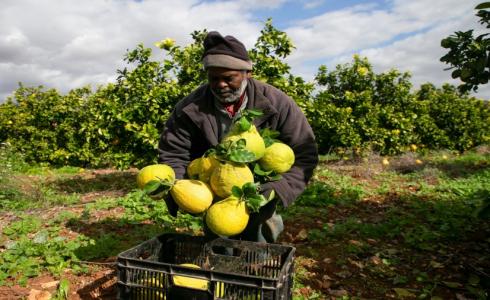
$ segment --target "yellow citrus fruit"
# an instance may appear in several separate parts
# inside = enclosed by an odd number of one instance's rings
[[[204,157],[205,156],[195,159],[188,165],[187,169],[187,173],[190,179],[198,179],[204,182],[208,183],[211,175],[214,168],[218,163],[218,162],[214,156],[210,156]]]
[[[138,294],[136,298],[139,299],[147,299],[151,292],[155,297],[156,295],[156,298],[151,298],[154,299],[165,299],[164,287],[162,282],[156,278],[154,277],[153,277],[145,279],[141,279],[138,283],[147,287],[154,287],[161,288],[161,292],[160,290],[155,291],[147,289],[143,290],[142,292]]]
[[[207,290],[208,288],[208,280],[189,277],[187,276],[173,276],[173,281],[176,286],[186,287],[191,288],[203,290]],[[200,267],[194,264],[186,263],[182,264],[179,266],[183,266],[196,269],[200,269]]]
[[[410,146],[411,151],[416,151],[418,147],[416,146],[418,145],[412,144]]]
[[[255,126],[253,124],[247,131],[239,132],[238,125],[234,125],[232,129],[225,137],[222,142],[231,141],[237,141],[240,139],[245,139],[246,143],[245,148],[246,149],[251,152],[255,155],[255,160],[259,159],[264,155],[265,149],[265,144],[263,139],[260,135]]]
[[[209,156],[207,157],[202,157],[200,167],[199,180],[208,183],[210,180],[211,175],[214,169],[219,163],[217,159],[213,156]]]
[[[175,179],[175,173],[173,169],[169,166],[165,164],[153,164],[155,165],[150,165],[143,168],[138,172],[136,180],[137,182],[137,186],[141,189],[143,189],[147,183],[153,180],[166,180],[173,183]]]
[[[259,163],[262,168],[267,171],[274,171],[277,173],[282,173],[286,172],[291,168],[294,163],[295,159],[294,151],[287,145],[283,143],[277,142],[266,148],[264,156],[259,160]]]
[[[210,184],[213,191],[216,195],[222,198],[226,198],[232,194],[232,187],[237,186],[241,188],[245,183],[252,182],[254,181],[254,177],[252,172],[246,164],[237,164],[229,162],[219,162],[212,172],[210,180]]]
[[[206,214],[205,221],[209,229],[216,234],[222,236],[233,236],[241,233],[247,226],[249,219],[249,213],[245,203],[234,196],[232,196],[217,202],[211,205]]]
[[[384,166],[388,166],[390,164],[388,159],[386,158],[385,157],[382,161],[382,163]]]
[[[198,180],[188,179],[183,179],[177,181],[172,187],[170,191],[172,197],[181,210],[190,213],[195,213],[195,214],[204,212],[211,205],[213,198],[213,194],[210,188],[207,184],[203,182]]]
[[[188,177],[192,179],[198,179],[201,168],[201,157],[195,159],[190,162],[186,169]]]
[[[369,73],[369,69],[365,67],[359,67],[358,69],[357,67],[357,72],[362,76],[364,76],[368,74]]]

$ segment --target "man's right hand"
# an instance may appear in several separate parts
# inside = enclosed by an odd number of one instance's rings
[[[171,195],[169,193],[163,198],[167,206],[168,211],[171,216],[176,217],[177,215],[178,207]]]

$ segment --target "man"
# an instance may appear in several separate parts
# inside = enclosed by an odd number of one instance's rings
[[[201,86],[177,104],[167,122],[159,143],[159,161],[173,167],[176,173],[176,178],[183,178],[190,161],[203,155],[206,150],[217,145],[226,134],[234,121],[240,116],[240,112],[245,109],[257,109],[262,111],[263,115],[253,121],[257,129],[268,128],[280,132],[278,139],[290,146],[295,154],[295,162],[291,170],[283,174],[279,181],[269,182],[261,185],[261,192],[267,196],[274,190],[276,198],[260,209],[260,213],[252,213],[247,228],[236,238],[253,241],[275,242],[283,228],[282,217],[276,213],[276,205],[280,200],[286,208],[302,193],[318,162],[318,152],[313,132],[301,110],[292,99],[282,92],[275,88],[252,78],[252,63],[243,44],[232,36],[223,36],[214,30],[208,34],[204,41],[204,51],[202,60],[209,82]],[[172,199],[166,198],[167,206],[172,214],[176,214],[176,206]]]

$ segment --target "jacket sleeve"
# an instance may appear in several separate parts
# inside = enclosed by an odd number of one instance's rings
[[[290,170],[282,175],[282,179],[276,181],[263,184],[262,189],[265,193],[273,189],[282,202],[285,207],[289,206],[304,190],[318,163],[318,150],[313,131],[302,111],[293,100],[284,94],[280,98],[279,120],[275,129],[280,132],[279,139],[292,148],[295,154],[295,160],[294,164]]]
[[[190,120],[186,120],[187,116],[183,114],[178,115],[175,108],[171,115],[167,121],[163,132],[160,137],[158,148],[158,156],[159,162],[167,164],[173,168],[176,174],[176,179],[182,179],[185,174],[187,166],[191,158],[191,139],[193,130],[192,126],[194,126]]]

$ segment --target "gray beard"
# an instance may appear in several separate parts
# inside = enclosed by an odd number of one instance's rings
[[[247,86],[247,79],[245,78],[242,82],[240,88],[234,91],[232,91],[232,95],[229,96],[224,98],[219,95],[212,89],[211,90],[211,91],[217,100],[222,103],[226,104],[233,103],[239,100],[240,97],[245,90]]]

